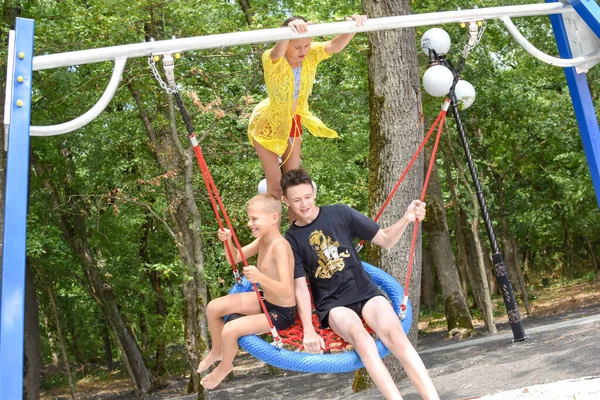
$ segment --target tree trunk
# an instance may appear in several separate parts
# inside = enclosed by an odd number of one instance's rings
[[[493,315],[493,310],[489,288],[487,281],[486,271],[482,248],[478,232],[478,217],[474,217],[469,223],[467,214],[461,209],[461,217],[463,233],[466,240],[466,248],[469,262],[468,265],[468,273],[474,298],[481,313],[488,332],[493,334],[497,333]],[[478,206],[474,210],[474,214],[478,216]]]
[[[238,2],[242,10],[243,11],[248,25],[252,25],[254,18],[254,12],[251,7],[248,0],[238,0]]]
[[[489,290],[490,296],[496,295],[502,295],[502,294],[495,280],[493,260],[492,258],[491,249],[485,246],[482,247],[484,254],[485,268]]]
[[[516,241],[510,234],[506,217],[506,212],[504,202],[504,194],[503,179],[499,174],[492,170],[492,173],[496,179],[498,187],[498,194],[499,216],[500,222],[502,229],[505,258],[505,262],[509,275],[510,281],[514,283],[515,292],[520,296],[525,306],[527,314],[531,316],[531,309],[528,296],[528,293],[520,263],[520,259],[518,245]]]
[[[600,264],[599,264],[589,236],[585,234],[586,241],[588,245],[590,258],[591,260],[591,266],[597,269],[600,269]]]
[[[138,396],[147,395],[151,388],[150,377],[137,344],[129,332],[125,323],[122,318],[111,286],[103,280],[96,260],[87,240],[86,215],[84,211],[87,207],[84,202],[76,202],[74,210],[65,210],[59,192],[51,179],[47,178],[45,184],[50,193],[53,202],[57,210],[63,210],[59,216],[59,227],[66,241],[74,252],[80,259],[84,274],[88,279],[92,296],[100,306],[115,335],[115,339],[119,347],[130,378]],[[45,168],[34,159],[33,166],[38,175],[46,174]],[[69,164],[73,162],[67,157],[67,163],[71,174],[70,181],[74,180],[73,168]],[[64,188],[66,195],[70,195],[72,191],[68,186]],[[67,151],[63,151],[63,155],[71,154]]]
[[[506,264],[511,282],[514,282],[515,291],[520,297],[526,309],[527,314],[531,315],[532,312],[528,297],[528,293],[521,267],[519,254],[518,245],[515,239],[505,234],[503,237],[504,251],[506,255]]]
[[[66,349],[65,342],[56,301],[52,287],[52,283],[46,277],[42,277],[45,288],[49,298],[52,312],[52,318],[53,318],[60,347],[63,363],[67,377],[71,392],[71,398],[75,400],[78,399],[71,369]]]
[[[445,151],[446,159],[453,164],[463,185],[468,192],[474,216],[470,221],[463,208],[457,205],[455,209],[455,220],[457,220],[457,231],[461,230],[464,237],[464,245],[467,261],[467,271],[475,300],[482,314],[488,332],[495,334],[497,331],[494,321],[490,292],[488,284],[483,250],[479,236],[479,208],[477,196],[472,190],[470,182],[466,177],[465,171],[454,155],[449,138],[445,138],[449,148]]]
[[[25,316],[24,327],[25,331],[24,344],[23,399],[28,400],[38,400],[40,395],[41,371],[41,352],[38,305],[35,282],[33,275],[33,270],[30,266],[29,259],[26,263],[25,312]]]
[[[162,291],[161,282],[158,273],[153,270],[148,270],[147,274],[156,297],[155,305],[158,318],[157,322],[159,326],[163,326],[163,324],[166,319],[166,308],[165,299]],[[165,363],[166,357],[166,344],[160,329],[157,341],[155,354],[156,362],[155,373],[159,376],[163,375],[166,371]],[[146,222],[144,225],[144,231],[140,245],[140,256],[143,261],[148,264],[151,264],[148,252],[148,239],[152,224],[151,215],[147,214]]]
[[[392,189],[423,137],[423,127],[421,103],[419,68],[417,62],[415,29],[389,30],[368,33],[369,51],[368,60],[369,82],[370,131],[369,178],[369,211],[373,216]],[[398,245],[388,251],[368,246],[366,258],[388,272],[400,282],[404,282],[407,275],[409,254],[413,226],[411,225]],[[381,225],[386,227],[400,219],[409,203],[419,196],[423,181],[423,161],[421,156],[404,181],[402,190],[397,193],[380,220]],[[366,14],[373,18],[411,14],[410,1],[372,0],[365,0],[363,4]],[[421,235],[418,234],[410,285],[406,289],[411,299],[413,314],[412,326],[416,327],[418,323],[420,292],[421,260]],[[384,361],[394,379],[398,380],[403,374],[400,364],[395,357],[388,357]],[[417,329],[410,329],[409,339],[416,347]]]
[[[138,107],[139,114],[151,142],[150,148],[164,172],[178,171],[174,182],[177,189],[167,194],[169,205],[170,217],[173,224],[172,237],[176,244],[181,259],[186,268],[187,277],[182,285],[182,291],[184,298],[184,330],[187,356],[190,373],[189,392],[198,391],[198,397],[203,398],[205,394],[196,370],[201,356],[206,353],[208,340],[205,316],[205,308],[208,288],[202,278],[204,266],[201,232],[201,218],[196,204],[193,183],[195,173],[193,152],[191,148],[186,148],[182,145],[176,125],[176,118],[172,95],[167,96],[168,115],[165,116],[170,126],[155,130],[150,115],[143,103],[141,93],[130,84],[128,86]]]
[[[51,328],[50,322],[46,314],[42,308],[42,317],[43,325],[46,327],[47,337],[49,344],[52,362],[52,366],[58,366],[59,362],[59,355],[55,350],[57,346],[56,343],[57,339],[55,338],[53,330]]]
[[[435,284],[435,280],[434,265],[430,247],[431,246],[427,245],[423,247],[422,258],[422,269],[421,292],[421,305],[427,309],[432,310],[435,306],[436,301]]]
[[[466,243],[460,221],[459,200],[456,191],[456,186],[452,176],[452,169],[451,171],[452,160],[447,158],[446,151],[444,151],[445,160],[444,164],[446,172],[446,179],[450,190],[452,207],[454,222],[455,236],[457,251],[457,264],[461,282],[461,286],[465,301],[468,306],[468,258],[466,250]],[[444,144],[448,146],[451,145],[448,134],[444,135],[445,140],[440,143],[440,149],[445,150]]]
[[[101,327],[101,332],[104,346],[105,356],[107,368],[111,372],[114,368],[114,363],[112,353],[112,347],[110,339],[110,335],[105,323]]]
[[[573,276],[573,268],[574,264],[573,257],[573,247],[571,242],[569,225],[565,216],[563,216],[562,219],[563,230],[564,234],[563,239],[563,247],[564,255],[563,260],[562,277],[569,277]]]
[[[430,178],[426,199],[427,207],[427,217],[423,223],[423,229],[427,233],[433,261],[436,267],[437,275],[442,292],[449,335],[453,336],[459,334],[463,339],[472,335],[473,327],[468,307],[462,289],[448,230],[446,214],[436,166],[434,165]],[[431,151],[426,149],[426,162],[430,161]]]
[[[148,348],[148,341],[149,343],[148,334],[148,327],[146,322],[146,318],[144,313],[140,313],[139,316],[139,323],[141,339],[141,346],[142,352],[146,352]]]
[[[164,297],[159,279],[155,271],[148,272],[148,274],[157,297],[156,300],[156,312],[159,317],[158,320],[161,325],[165,321],[167,316],[166,311],[166,307]],[[159,376],[163,375],[166,371],[165,360],[166,362],[166,346],[165,341],[161,336],[158,340],[155,354],[156,358],[156,374]]]

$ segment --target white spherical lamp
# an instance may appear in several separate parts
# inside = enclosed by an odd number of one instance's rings
[[[258,193],[260,194],[267,193],[267,183],[266,179],[263,179],[259,182],[258,187]]]
[[[452,85],[454,77],[452,72],[446,67],[442,65],[433,65],[427,69],[423,77],[423,85],[426,92],[432,96],[437,97],[446,96],[448,93]]]
[[[476,95],[475,89],[474,89],[473,85],[466,81],[462,80],[458,80],[458,81],[455,87],[455,95],[458,103],[459,109],[463,110],[469,108],[473,103],[475,99]]]
[[[424,53],[429,56],[429,49],[434,50],[438,55],[442,54],[446,54],[449,50],[451,45],[451,41],[450,37],[447,32],[440,28],[432,28],[425,32],[421,39],[421,47]]]
[[[257,189],[258,193],[260,194],[267,193],[267,183],[266,179],[262,179],[259,183]],[[312,180],[312,185],[315,192],[316,194],[317,190],[317,186],[315,182],[313,181]]]

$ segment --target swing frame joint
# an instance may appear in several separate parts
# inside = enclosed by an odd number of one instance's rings
[[[356,252],[358,253],[362,250],[363,246],[362,242],[359,242],[356,246]]]
[[[238,269],[234,270],[234,277],[237,285],[242,285],[242,279],[238,270],[236,270]]]
[[[400,311],[399,313],[399,317],[402,322],[406,317],[406,314],[407,312],[405,307],[403,306]]]
[[[278,333],[276,328],[274,326],[270,328],[271,334],[273,338],[273,340],[272,345],[278,349],[278,350],[282,350],[284,347],[284,345]]]

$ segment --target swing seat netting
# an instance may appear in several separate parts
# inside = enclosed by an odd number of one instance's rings
[[[280,350],[256,335],[249,335],[239,338],[239,344],[243,349],[256,358],[277,368],[299,372],[316,373],[340,373],[353,371],[364,366],[355,350],[346,351],[344,346],[340,352],[327,354],[312,354],[305,352],[287,350],[285,348]],[[404,289],[392,276],[368,263],[363,262],[363,266],[366,272],[370,274],[374,281],[387,295],[397,315],[399,314],[404,293]],[[278,333],[286,345],[299,347],[298,343],[289,343],[288,338],[300,338],[299,342],[301,347],[301,325],[298,320],[295,325]],[[228,294],[249,292],[253,290],[252,284],[244,278],[241,284],[234,284]],[[404,331],[408,335],[412,320],[412,308],[409,300],[407,305],[405,318],[400,322]],[[378,338],[376,344],[379,355],[382,359],[391,353]],[[318,324],[316,318],[312,319]]]

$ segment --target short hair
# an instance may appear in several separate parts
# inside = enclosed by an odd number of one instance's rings
[[[312,186],[313,182],[310,176],[306,170],[302,168],[290,170],[284,173],[281,179],[280,184],[285,197],[288,188],[296,186],[303,184],[308,184]]]
[[[262,193],[256,195],[249,200],[246,205],[246,210],[252,208],[256,208],[260,209],[269,213],[277,213],[281,219],[282,211],[282,206],[281,201],[276,198],[276,197],[269,193]]]
[[[307,19],[301,16],[297,15],[290,17],[285,20],[284,21],[281,26],[281,27],[285,27],[289,26],[289,23],[295,20],[303,20],[304,22],[308,22]]]

